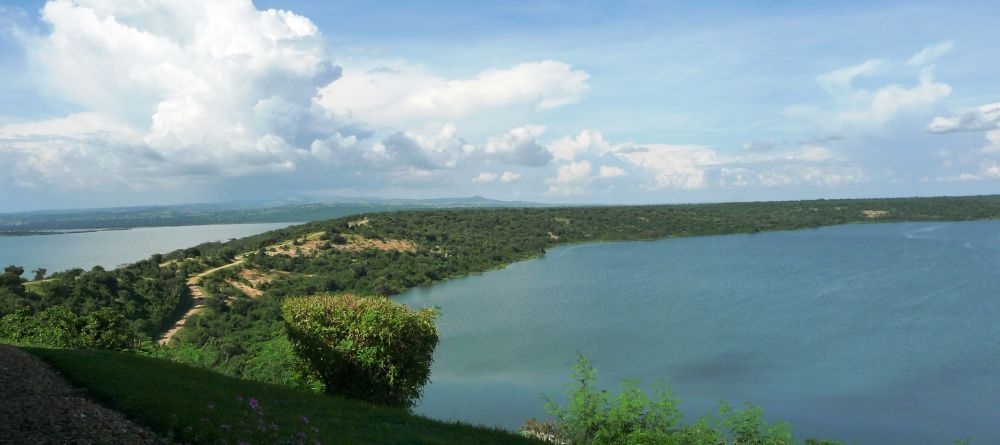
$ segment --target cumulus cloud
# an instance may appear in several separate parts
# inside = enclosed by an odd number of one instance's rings
[[[950,41],[944,41],[924,48],[910,57],[906,63],[909,66],[920,67],[924,66],[937,59],[951,52],[954,48],[954,42]]]
[[[599,169],[599,178],[611,178],[623,176],[627,174],[623,168],[616,166],[611,166],[601,165]]]
[[[387,161],[395,165],[405,167],[412,167],[429,170],[455,167],[461,158],[471,153],[476,148],[457,135],[458,127],[453,124],[445,124],[436,134],[426,135],[414,132],[397,132],[373,147],[371,158]]]
[[[317,159],[328,162],[339,163],[346,163],[357,162],[364,157],[364,153],[358,151],[358,137],[355,135],[344,135],[339,132],[335,132],[334,134],[324,139],[318,139],[313,141],[310,145],[310,154]]]
[[[504,171],[500,177],[500,183],[510,183],[519,181],[521,179],[522,175],[518,173],[508,171]]]
[[[600,165],[595,176],[588,161],[581,161],[563,164],[559,169],[555,178],[550,179],[550,193],[567,195],[583,193],[592,179],[630,176],[635,184],[647,190],[697,190],[715,186],[728,187],[773,187],[809,185],[834,186],[865,181],[867,178],[863,170],[832,149],[815,143],[804,144],[792,149],[777,151],[768,150],[726,154],[708,147],[696,145],[644,144],[608,144],[609,151],[602,150],[587,152],[588,157],[599,153],[603,159],[610,156],[636,168],[633,173],[619,166]]]
[[[500,183],[511,183],[520,180],[521,174],[509,171],[505,171],[500,174],[489,172],[481,172],[471,180],[474,183],[491,183],[499,180]]]
[[[573,162],[562,165],[558,167],[556,177],[548,179],[549,187],[547,193],[554,195],[581,195],[585,193],[585,186],[592,178],[592,166],[589,161],[583,160],[584,161]]]
[[[715,151],[705,147],[688,145],[649,144],[644,146],[625,147],[615,152],[616,156],[627,161],[636,166],[653,171],[655,182],[654,188],[697,189],[706,187],[705,172],[705,167],[721,164],[723,159]]]
[[[612,147],[603,137],[601,132],[587,129],[582,131],[577,136],[566,136],[549,143],[548,148],[555,160],[562,161],[572,161],[580,154],[590,152],[598,154],[602,154],[611,151]]]
[[[408,127],[427,121],[455,121],[487,110],[514,105],[528,106],[536,110],[545,110],[577,102],[588,88],[588,74],[562,62],[548,60],[539,62],[525,63],[502,69],[489,69],[469,78],[450,79],[430,73],[425,68],[397,61],[379,61],[377,69],[356,68],[346,70],[342,79],[321,89],[319,103],[339,117],[356,120],[382,126]]]
[[[470,180],[474,183],[489,183],[494,181],[498,178],[497,174],[489,172],[481,172],[475,177]]]
[[[889,62],[881,59],[870,59],[860,64],[838,69],[821,75],[817,77],[817,81],[822,88],[829,92],[834,92],[850,89],[855,78],[860,77],[869,76],[883,72],[890,66]]]
[[[545,126],[527,125],[515,128],[502,135],[489,138],[484,147],[484,151],[487,155],[491,155],[508,164],[527,166],[544,166],[552,159],[552,155],[536,138],[545,131]]]
[[[932,121],[927,125],[927,130],[933,133],[943,133],[963,131],[973,131],[988,130],[1000,126],[1000,103],[990,103],[978,107],[958,115],[948,117],[940,116],[934,117]]]
[[[852,130],[881,127],[903,113],[925,112],[950,94],[953,88],[949,85],[935,80],[932,69],[928,68],[920,71],[917,84],[909,88],[895,84],[888,85],[873,91],[868,90],[828,91],[839,106],[832,110],[811,106],[797,105],[786,108],[785,113],[790,116],[811,121],[822,131],[843,134]]]
[[[146,180],[176,176],[240,175],[294,170],[299,163],[312,157],[311,141],[330,137],[328,116],[312,102],[318,88],[338,78],[340,70],[327,58],[323,36],[309,19],[284,10],[257,10],[249,0],[222,0],[209,2],[54,0],[42,7],[41,18],[49,27],[44,35],[22,37],[26,52],[38,70],[39,85],[76,104],[86,111],[60,119],[0,127],[0,149],[19,163],[14,173],[43,179],[59,171],[77,176],[75,183],[105,182],[111,178]],[[40,163],[41,152],[55,151],[54,140],[77,155],[66,154]],[[330,153],[317,146],[316,154]]]

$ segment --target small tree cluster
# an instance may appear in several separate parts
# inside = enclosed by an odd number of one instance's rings
[[[308,368],[307,372],[324,384],[326,392],[375,403],[410,407],[420,397],[422,388],[429,380],[433,353],[439,338],[434,321],[437,315],[435,308],[415,311],[382,297],[364,297],[350,294],[291,298],[282,307],[287,333],[296,354]]]
[[[0,340],[16,343],[44,346],[72,348],[122,350],[135,349],[143,339],[127,318],[112,309],[103,308],[79,316],[64,306],[54,306],[33,314],[29,308],[21,307],[0,319]]]

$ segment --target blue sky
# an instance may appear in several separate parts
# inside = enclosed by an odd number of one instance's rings
[[[999,193],[1000,186],[1000,58],[989,32],[1000,19],[1000,2],[308,2],[304,1],[130,2],[81,0],[73,2],[3,2],[0,10],[0,167],[0,211],[284,197],[288,195],[422,197],[482,195],[495,198],[555,202],[638,203]]]

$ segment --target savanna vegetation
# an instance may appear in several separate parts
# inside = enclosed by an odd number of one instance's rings
[[[300,357],[307,354],[281,306],[292,298],[320,294],[344,294],[390,296],[416,286],[473,273],[478,273],[544,254],[547,249],[567,243],[634,240],[799,229],[850,223],[992,219],[1000,217],[1000,196],[843,200],[614,207],[510,208],[411,211],[365,214],[304,224],[224,243],[208,243],[161,255],[117,269],[71,270],[50,275],[38,274],[30,282],[22,278],[23,269],[9,266],[0,277],[0,318],[5,316],[0,341],[58,346],[120,349],[117,340],[99,339],[82,344],[66,344],[67,332],[83,332],[102,323],[128,327],[142,339],[135,348],[146,354],[214,370],[234,377],[315,390],[324,388],[320,369]],[[224,265],[231,265],[199,278],[206,303],[164,347],[151,344],[194,304],[188,280],[197,274]],[[28,320],[71,320],[61,328]],[[393,402],[405,405],[413,393]],[[64,312],[47,313],[55,306]]]

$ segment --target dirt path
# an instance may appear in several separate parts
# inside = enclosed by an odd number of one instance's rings
[[[172,328],[165,332],[158,342],[162,345],[168,344],[173,337],[182,329],[187,320],[204,309],[205,301],[205,293],[201,283],[202,278],[221,270],[237,266],[244,262],[241,255],[234,262],[205,271],[193,276],[188,279],[187,284],[193,300],[193,305],[175,324]]]
[[[166,443],[151,432],[131,422],[120,413],[100,406],[83,397],[82,391],[75,389],[64,380],[46,363],[34,356],[9,345],[0,345],[0,444],[147,444]]]

